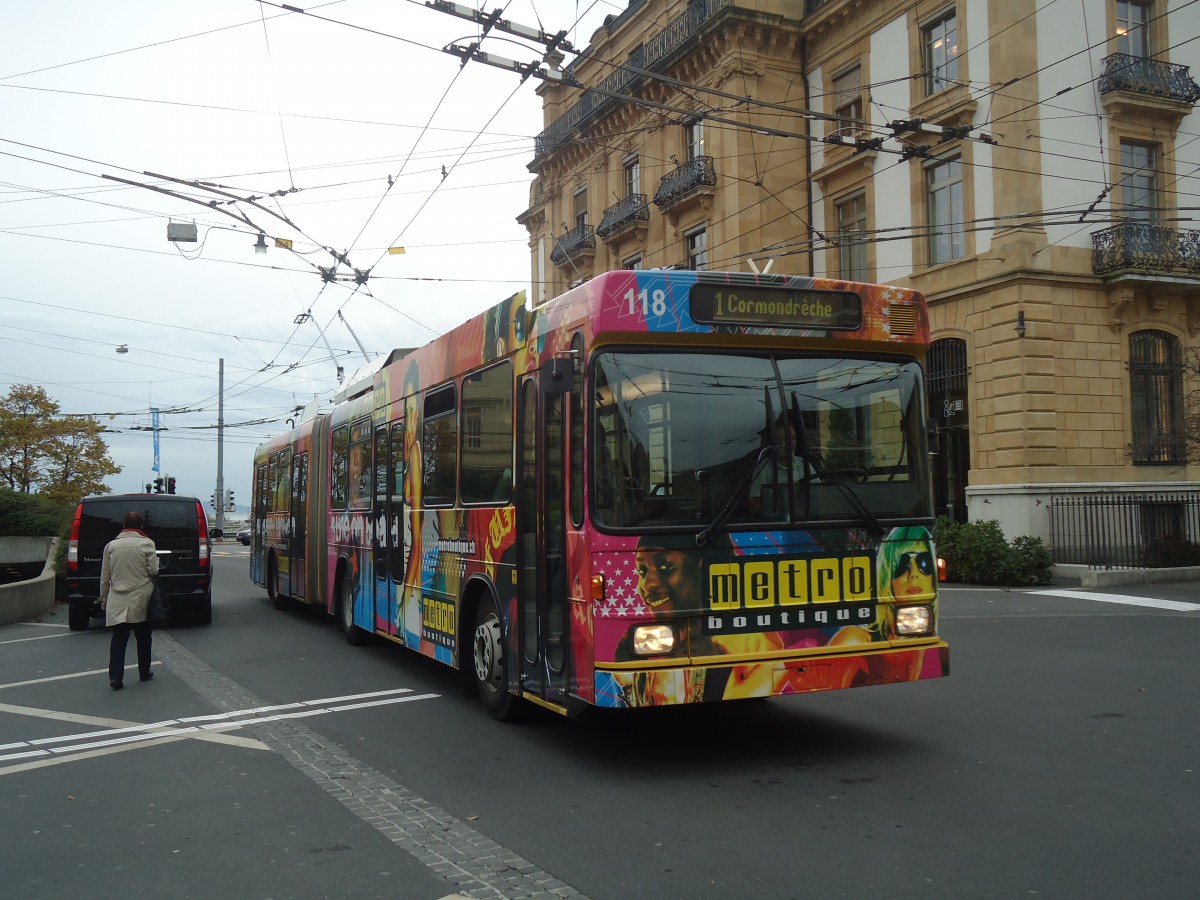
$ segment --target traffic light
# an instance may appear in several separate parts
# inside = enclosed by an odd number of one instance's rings
[[[210,505],[214,510],[217,506],[215,489],[210,495]]]
[[[226,511],[233,511],[235,507],[234,496],[234,491],[231,489],[226,489]]]
[[[152,493],[152,484],[150,483],[146,483],[145,486],[145,492],[148,493]]]
[[[164,479],[160,477],[154,480],[154,493],[162,493],[164,485]]]
[[[167,494],[176,494],[176,477],[169,477],[166,482],[167,486]]]

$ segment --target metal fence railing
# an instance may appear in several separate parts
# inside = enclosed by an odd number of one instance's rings
[[[1082,564],[1094,568],[1157,568],[1200,565],[1200,492],[1115,493],[1071,494],[1055,496],[1050,501],[1050,531],[1053,562],[1065,564]]]

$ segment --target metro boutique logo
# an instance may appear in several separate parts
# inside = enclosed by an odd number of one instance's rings
[[[856,624],[869,625],[876,615],[872,559],[868,556],[802,557],[735,560],[709,565],[707,572],[709,614],[703,618],[703,632],[707,634],[727,634]]]

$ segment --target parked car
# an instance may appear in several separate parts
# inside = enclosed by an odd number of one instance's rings
[[[249,546],[251,542],[251,530],[249,526],[240,529],[237,533],[236,537],[239,542],[244,545]]]
[[[132,510],[140,512],[145,519],[144,531],[155,543],[159,558],[159,583],[163,589],[168,615],[173,619],[189,618],[200,624],[210,624],[211,618],[212,557],[208,525],[202,502],[197,497],[169,494],[122,494],[85,497],[78,505],[72,524],[67,552],[66,577],[69,607],[68,622],[71,630],[87,630],[93,618],[103,618],[104,612],[99,605],[100,578],[103,548],[122,530],[124,514]]]

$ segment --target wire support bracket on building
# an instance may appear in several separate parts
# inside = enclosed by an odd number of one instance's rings
[[[542,29],[521,25],[500,17],[503,10],[499,9],[490,13],[445,0],[427,0],[426,7],[482,25],[484,30],[481,39],[492,28],[505,33],[541,43],[552,49],[574,52],[574,47],[565,39],[567,31],[560,31],[553,35],[549,34]]]

